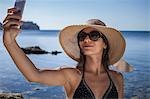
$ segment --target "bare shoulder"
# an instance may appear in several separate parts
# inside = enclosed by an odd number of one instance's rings
[[[65,77],[69,77],[70,81],[72,79],[74,79],[80,76],[81,74],[80,70],[76,69],[78,68],[74,68],[68,67],[70,68],[63,68],[59,69],[67,76]]]
[[[118,72],[119,71],[109,70],[109,74],[114,78],[118,79],[119,80],[123,79],[123,77],[122,73]]]
[[[62,70],[63,72],[69,74],[67,73],[72,74],[80,74],[81,73],[78,69],[70,67],[68,68],[60,68],[61,72]]]
[[[118,85],[122,85],[124,81],[123,74],[119,72],[113,70],[109,70],[109,73],[113,81]]]

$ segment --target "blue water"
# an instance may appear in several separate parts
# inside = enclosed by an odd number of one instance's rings
[[[127,46],[126,45],[126,50],[124,55],[124,59],[128,61],[135,69],[133,72],[127,73],[123,73],[125,81],[125,98],[137,97],[139,99],[146,99],[150,98],[150,83],[149,85],[150,79],[150,33],[145,31],[123,31],[123,34],[126,40]],[[40,84],[34,83],[29,83],[23,76],[16,67],[12,60],[8,54],[2,43],[2,31],[0,31],[0,84],[0,92],[17,92],[22,93],[25,98],[48,99],[65,99],[65,97],[64,88],[60,86],[48,86]],[[17,41],[21,47],[25,47],[38,45],[39,46],[43,49],[50,52],[54,50],[63,51],[59,44],[58,37],[58,32],[60,31],[54,31],[44,30],[42,31],[22,31],[17,38]],[[75,62],[69,58],[66,54],[62,53],[63,54],[58,54],[57,56],[49,54],[41,55],[27,55],[38,68],[48,68],[52,69],[57,67],[64,66],[66,65],[71,67],[76,65],[76,62]],[[37,88],[40,90],[35,90],[33,89]]]

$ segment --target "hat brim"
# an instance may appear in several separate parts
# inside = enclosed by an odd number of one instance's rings
[[[128,62],[121,58],[119,61],[112,65],[117,69],[117,70],[125,72],[132,72],[134,70],[133,66],[128,63]]]
[[[78,44],[77,38],[77,34],[83,29],[88,27],[92,27],[96,29],[105,35],[109,43],[110,49],[108,54],[109,54],[110,65],[111,64],[113,64],[117,62],[123,55],[125,50],[125,46],[126,46],[125,40],[122,35],[121,32],[113,28],[104,26],[94,25],[70,25],[72,26],[68,26],[61,30],[59,34],[59,41],[66,54],[74,60],[77,61],[81,60],[80,59],[80,50]]]

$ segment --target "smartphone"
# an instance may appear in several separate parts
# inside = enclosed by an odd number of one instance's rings
[[[15,3],[14,8],[15,8],[20,11],[18,13],[22,18],[23,11],[25,6],[26,0],[16,0]]]

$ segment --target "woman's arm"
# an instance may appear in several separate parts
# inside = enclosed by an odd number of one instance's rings
[[[5,46],[9,54],[18,68],[22,73],[28,81],[35,82],[44,83],[50,85],[61,85],[61,86],[65,84],[66,82],[66,76],[64,72],[64,70],[46,70],[42,71],[38,70],[28,57],[25,54],[21,49],[17,43],[16,40],[17,35],[20,33],[20,29],[19,29],[15,26],[20,26],[22,24],[21,21],[21,17],[17,15],[17,10],[14,8],[8,10],[8,14],[4,21],[3,20],[4,25],[3,26],[4,30],[3,39],[4,46]]]
[[[118,93],[118,99],[123,99],[124,95],[124,79],[122,74],[120,72],[117,78],[118,78],[118,85],[119,87],[118,91],[119,95]]]

